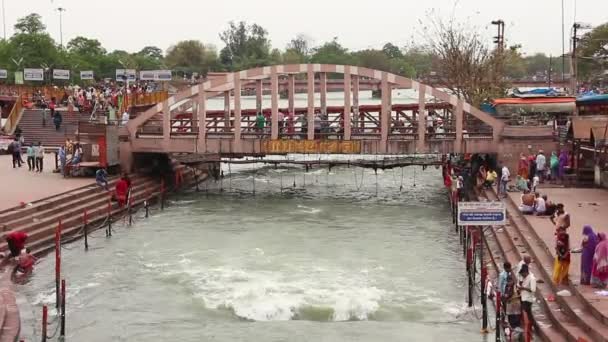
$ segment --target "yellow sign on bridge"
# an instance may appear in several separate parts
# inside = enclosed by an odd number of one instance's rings
[[[359,141],[322,140],[267,140],[262,142],[262,152],[268,154],[306,153],[307,154],[357,154],[361,153],[361,142]]]

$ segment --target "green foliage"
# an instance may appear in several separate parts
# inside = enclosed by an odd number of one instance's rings
[[[197,40],[188,40],[184,41],[181,41],[168,49],[166,58],[165,60],[168,67],[174,70],[187,73],[191,73],[196,72],[204,75],[211,70],[215,70],[218,66],[217,54],[215,48],[211,46],[206,46],[201,42]]]
[[[42,19],[40,15],[36,13],[33,13],[25,17],[20,18],[14,26],[16,33],[27,34],[38,34],[42,33],[46,30],[46,26],[42,23]]]
[[[351,65],[355,59],[348,51],[348,49],[344,48],[338,41],[336,36],[331,42],[327,42],[324,44],[312,50],[311,63],[328,64],[338,64]]]
[[[579,79],[583,78],[592,79],[598,76],[607,70],[608,70],[608,23],[596,27],[591,31],[585,34],[581,39],[579,43],[578,55],[578,67]]]
[[[250,25],[242,21],[238,23],[230,22],[228,28],[220,34],[220,38],[227,45],[220,51],[220,60],[224,67],[229,70],[241,70],[259,66],[269,65],[273,62],[270,51],[271,47],[270,41],[267,36],[268,32],[262,27],[256,24]]]

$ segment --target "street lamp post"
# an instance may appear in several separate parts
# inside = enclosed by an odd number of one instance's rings
[[[3,35],[5,41],[6,39],[6,24],[5,7],[5,0],[2,0],[2,8],[3,26]]]
[[[66,11],[66,9],[62,7],[59,7],[56,9],[59,13],[60,31],[60,45],[63,49],[63,40],[62,23],[62,13]]]

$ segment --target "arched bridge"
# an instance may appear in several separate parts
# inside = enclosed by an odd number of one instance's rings
[[[445,91],[387,72],[352,66],[315,64],[300,64],[263,67],[227,74],[180,92],[129,121],[122,135],[121,152],[147,152],[252,155],[295,153],[401,154],[428,153],[513,153],[524,148],[529,148],[530,140],[536,144],[553,143],[552,128],[512,127]],[[360,104],[360,84],[363,79],[380,81],[381,99],[377,104]],[[344,86],[344,95],[339,104],[328,105],[328,78],[334,83],[340,78]],[[407,104],[393,104],[393,94],[400,89],[410,89],[415,99]],[[287,78],[287,101],[280,107],[279,80]],[[295,83],[304,79],[307,85],[306,98],[296,98]],[[269,105],[264,105],[262,84],[269,79],[271,83]],[[256,84],[255,101],[244,96],[242,90]],[[256,122],[256,113],[263,113],[265,118]]]

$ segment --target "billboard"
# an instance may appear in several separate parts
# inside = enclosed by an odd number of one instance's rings
[[[0,79],[4,79],[8,78],[8,71],[5,69],[0,69]]]
[[[69,70],[59,69],[54,69],[53,72],[53,79],[56,80],[69,80],[70,78],[70,72]]]
[[[156,71],[151,70],[153,71],[140,71],[140,80],[145,81],[151,81],[155,80],[156,72]]]
[[[44,71],[43,69],[35,68],[25,68],[24,71],[24,80],[27,81],[43,81],[44,79]]]
[[[147,81],[170,81],[172,78],[172,74],[171,70],[151,70],[147,71],[140,71],[140,80]]]
[[[137,75],[136,70],[132,69],[116,69],[116,80],[119,81],[124,81],[126,75],[127,80],[130,81],[135,81],[137,77]]]
[[[172,73],[171,70],[157,70],[157,76],[156,74],[157,79],[155,80],[160,81],[171,81],[172,77]]]
[[[80,76],[81,80],[93,80],[94,78],[94,73],[92,70],[88,70],[86,71],[82,71],[80,72]]]

